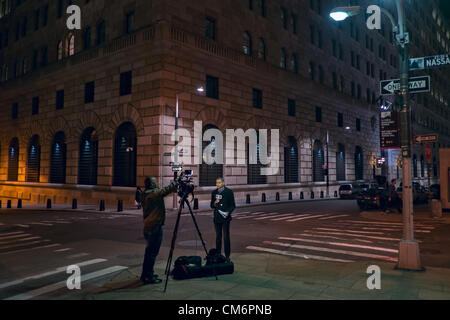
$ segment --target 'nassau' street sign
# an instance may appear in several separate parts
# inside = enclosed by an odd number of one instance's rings
[[[409,70],[411,71],[418,70],[422,70],[430,68],[439,67],[443,66],[450,65],[450,54],[442,54],[444,55],[439,55],[426,57],[416,58],[409,59]]]
[[[424,76],[418,77],[409,78],[409,93],[430,92],[430,76]],[[380,87],[381,95],[391,95],[400,90],[400,79],[393,79],[387,80],[380,81]]]

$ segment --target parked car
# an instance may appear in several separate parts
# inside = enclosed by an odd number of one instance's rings
[[[354,199],[357,194],[360,193],[361,190],[359,185],[351,184],[344,184],[339,187],[339,195],[341,199]]]
[[[379,186],[375,183],[365,183],[360,185],[361,192],[367,192],[369,189],[376,188]]]
[[[359,206],[360,210],[366,210],[372,208],[384,210],[386,209],[388,202],[388,194],[386,189],[382,188],[374,187],[362,192],[356,196],[358,206]]]
[[[415,182],[413,182],[413,203],[417,204],[424,203],[428,203],[429,197],[429,195],[425,190],[419,183]],[[400,199],[402,199],[402,182],[397,190],[398,196],[399,194]]]

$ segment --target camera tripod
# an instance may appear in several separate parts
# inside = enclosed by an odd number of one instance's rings
[[[184,204],[186,204],[189,210],[190,214],[192,218],[198,234],[202,243],[202,245],[205,251],[206,255],[208,255],[207,249],[194,215],[189,202],[187,199],[189,193],[183,193],[180,200],[177,218],[175,226],[171,243],[171,248],[169,254],[165,272],[166,278],[164,289],[164,293],[166,290],[170,273],[170,266],[172,261],[177,235],[181,214]],[[216,278],[217,281],[217,275]]]

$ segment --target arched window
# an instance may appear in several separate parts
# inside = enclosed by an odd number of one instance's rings
[[[51,148],[50,169],[50,183],[57,183],[62,184],[66,183],[66,147],[65,136],[64,132],[60,132],[56,133],[53,139]]]
[[[97,185],[97,176],[98,154],[98,139],[96,135],[96,130],[91,127],[84,130],[80,140],[79,165],[78,183],[84,185]]]
[[[252,53],[252,43],[250,34],[246,31],[243,34],[242,44],[243,52],[246,55],[251,55]]]
[[[260,37],[259,41],[258,50],[258,58],[264,60],[265,62],[266,58],[266,50],[265,43],[262,37],[261,39]]]
[[[90,48],[91,46],[91,28],[89,27],[87,27],[84,32],[83,35],[83,39],[84,49],[86,50]]]
[[[413,158],[413,177],[416,178],[418,177],[417,159],[417,157],[414,153]]]
[[[318,140],[317,139],[314,143],[313,150],[313,182],[319,182],[324,181],[324,152],[322,143]]]
[[[286,52],[284,48],[283,47],[280,51],[280,68],[285,69],[286,69]]]
[[[57,57],[58,61],[62,60],[63,58],[63,42],[61,41],[59,41],[57,49]]]
[[[281,22],[282,24],[284,29],[287,29],[287,16],[286,9],[282,8],[281,9]]]
[[[346,175],[345,170],[346,172],[345,159],[345,149],[344,145],[340,144],[339,143],[337,147],[336,158],[336,180],[339,181],[345,181],[346,179]]]
[[[129,187],[136,186],[136,176],[137,154],[137,138],[135,126],[130,122],[125,122],[119,126],[115,134],[114,153],[114,173],[113,186],[127,186]]]
[[[75,38],[73,34],[69,34],[67,38],[66,37],[65,50],[65,55],[66,57],[74,55],[75,47]]]
[[[290,70],[294,73],[298,73],[297,60],[296,54],[292,54],[290,61]]]
[[[421,177],[424,177],[425,175],[425,164],[424,157],[422,154],[421,157],[420,163],[421,169]]]
[[[26,182],[39,182],[40,174],[40,149],[39,136],[35,134],[31,139],[28,148],[27,168],[26,175]]]
[[[18,138],[13,138],[10,143],[9,147],[8,156],[8,181],[18,181],[18,172],[19,150],[19,143]]]
[[[363,180],[363,152],[361,147],[357,146],[355,149],[355,180]]]
[[[298,175],[298,152],[297,143],[294,137],[290,136],[288,138],[288,144],[285,148],[284,153],[284,169],[285,183],[294,183],[299,182]]]
[[[223,164],[218,164],[216,163],[208,165],[205,157],[202,153],[202,164],[199,165],[199,186],[215,186],[216,180],[219,177],[223,177]],[[202,150],[204,151],[209,146],[214,149],[209,153],[213,158],[217,155],[215,150],[216,146],[216,137],[212,135],[210,141],[202,141]],[[216,126],[209,124],[203,128],[203,132],[202,136],[207,130],[212,129],[218,129]]]
[[[261,164],[260,159],[260,150],[259,131],[257,132],[256,157],[256,164],[251,164],[250,161],[250,149],[252,146],[248,142],[247,145],[247,181],[249,185],[260,184],[266,184],[267,182],[267,176],[265,175],[261,175],[261,168],[265,167]],[[252,148],[252,152],[256,151]]]
[[[266,13],[265,0],[259,0],[260,10],[262,16],[265,17],[266,15]]]
[[[101,44],[105,42],[106,40],[106,26],[105,21],[101,20],[97,25],[97,44]]]

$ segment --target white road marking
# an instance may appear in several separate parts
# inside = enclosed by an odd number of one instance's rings
[[[301,220],[312,219],[320,217],[328,216],[331,214],[324,214],[320,215],[314,215],[307,217],[302,217],[294,219],[288,220],[286,221],[291,222],[299,221]]]
[[[49,226],[53,226],[53,224],[44,223],[40,222],[33,222],[30,224],[34,225]]]
[[[53,251],[55,252],[65,252],[73,249],[71,248],[62,248],[64,249],[59,249]]]
[[[272,219],[270,220],[273,221],[281,221],[289,219],[294,215],[296,214],[289,214],[288,216],[280,218]]]
[[[303,249],[314,251],[334,253],[356,256],[388,261],[393,262],[397,262],[397,258],[387,256],[372,254],[359,252],[343,250],[333,249],[320,247],[300,245],[287,243],[264,241],[264,243],[272,245],[279,246],[294,248]]]
[[[268,213],[260,212],[256,212],[258,213],[253,213],[250,215],[242,217],[238,217],[235,219],[244,219],[255,218],[254,216],[256,215],[260,215],[261,217],[264,216],[271,215],[274,213]]]
[[[338,216],[325,217],[317,219],[320,220],[325,220],[332,219],[340,217],[346,217],[351,215],[336,215]]]
[[[1,253],[0,252],[0,256],[6,255],[23,252],[39,249],[51,248],[54,247],[62,245],[60,244],[50,244],[52,245],[47,245],[35,247],[31,248],[23,249],[12,251]]]
[[[20,238],[16,239],[7,241],[0,241],[0,245],[10,244],[11,243],[15,243],[19,242],[32,240],[41,239],[41,237],[37,236],[33,237],[23,238]]]
[[[322,238],[326,238],[338,240],[346,240],[348,239],[344,239],[337,237],[321,235],[310,234],[304,233],[299,234],[297,235],[311,237]],[[355,241],[367,243],[373,243],[372,241],[359,239],[354,239]],[[306,231],[309,232],[311,231]]]
[[[6,236],[10,235],[21,234],[25,232],[23,231],[19,231],[17,232],[1,233],[0,232],[0,236]]]
[[[46,223],[53,224],[51,223],[62,224],[70,224],[73,222],[65,221],[43,221],[41,222]]]
[[[391,222],[378,222],[370,221],[353,221],[349,220],[348,222],[352,223],[361,224],[378,225],[383,226],[381,225],[396,227],[394,226],[402,227],[403,225],[403,223]],[[433,230],[435,227],[424,225],[425,224],[416,223],[415,226],[416,227]]]
[[[377,247],[360,245],[347,243],[337,242],[324,241],[307,239],[301,238],[280,237],[277,239],[284,240],[297,241],[315,243],[320,244],[324,244],[337,246],[350,247],[363,249],[367,249],[371,250],[388,252],[393,253],[398,253],[398,249],[393,249],[381,247]]]
[[[316,233],[323,234],[340,235],[354,237],[360,237],[370,239],[382,240],[393,241],[400,241],[400,239],[398,238],[381,237],[371,236],[367,236],[350,234],[335,232],[318,232]]]
[[[325,261],[340,262],[348,263],[349,262],[355,262],[351,260],[338,259],[325,257],[321,256],[306,254],[298,252],[293,252],[289,251],[279,250],[268,248],[252,246],[248,246],[246,249],[264,252],[278,254],[287,256],[291,256],[305,259],[309,259]]]
[[[24,293],[5,299],[6,300],[28,300],[44,294],[46,294],[66,287],[66,280],[50,285],[34,290]],[[104,276],[109,274],[128,269],[128,267],[120,266],[114,266],[84,275],[81,276],[81,281],[83,282],[87,281]]]
[[[20,227],[25,228],[29,228],[29,225],[18,224],[14,225]]]
[[[32,235],[28,233],[23,233],[21,234],[8,236],[2,237],[4,236],[0,236],[0,241],[2,240],[11,239],[30,236]]]
[[[360,234],[375,234],[382,235],[385,233],[383,232],[365,231],[361,231],[345,230],[341,229],[325,228],[314,228],[318,230],[329,231],[337,231],[353,233]]]
[[[6,225],[5,224],[0,222],[0,226]]]
[[[1,284],[0,285],[0,289],[2,289],[16,285],[24,282],[30,280],[34,280],[39,279],[66,271],[67,267],[60,267],[56,269],[55,270],[35,275],[30,276],[20,279],[5,283]],[[85,261],[75,264],[81,267],[82,266],[86,266],[104,262],[108,260],[105,259],[95,259],[91,260]]]
[[[281,215],[277,213],[269,215],[268,216],[255,218],[254,220],[261,220],[270,219],[276,217],[281,217],[290,216],[290,217],[294,215],[295,214],[283,214]],[[276,221],[274,220],[276,219],[272,220],[272,221]]]
[[[49,242],[51,240],[38,240],[40,241],[35,241],[23,244],[19,244],[8,246],[0,246],[0,250],[8,249],[22,246],[37,244],[45,242]]]
[[[82,253],[78,254],[75,254],[67,257],[67,259],[71,259],[78,258],[90,255],[90,253]]]

